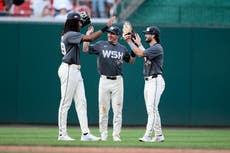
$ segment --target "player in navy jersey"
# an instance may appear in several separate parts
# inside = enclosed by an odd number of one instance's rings
[[[165,88],[165,82],[162,75],[163,67],[163,60],[164,54],[162,45],[160,43],[160,31],[158,27],[154,26],[150,26],[146,28],[146,30],[142,32],[145,34],[145,40],[148,44],[149,42],[150,47],[146,49],[142,46],[141,41],[141,40],[138,34],[135,35],[135,38],[132,39],[131,35],[127,35],[123,37],[127,42],[136,55],[144,58],[144,77],[145,81],[144,92],[145,103],[148,116],[148,119],[145,133],[143,137],[139,139],[139,141],[144,142],[161,142],[165,139],[162,132],[160,115],[158,110],[158,106],[160,101],[160,98]],[[152,139],[151,138],[153,131],[155,135]],[[132,41],[133,39],[134,43]]]
[[[80,125],[81,130],[82,132],[81,141],[96,141],[101,138],[95,136],[90,133],[88,126],[87,109],[87,105],[85,95],[85,91],[82,77],[80,69],[81,68],[80,57],[80,44],[83,42],[89,42],[94,40],[100,37],[112,24],[115,20],[115,17],[111,17],[108,21],[105,27],[100,30],[89,35],[85,35],[80,32],[81,28],[86,25],[90,23],[90,18],[84,13],[79,13],[73,12],[68,14],[62,34],[61,39],[61,51],[63,55],[62,62],[59,68],[58,73],[60,79],[61,85],[61,98],[58,115],[58,119],[59,133],[58,140],[64,140],[68,141],[70,140],[75,140],[69,136],[67,130],[67,119],[68,111],[70,107],[73,99],[74,100],[77,113]]]
[[[121,129],[122,125],[122,118],[123,98],[123,94],[124,90],[123,85],[123,70],[122,66],[124,61],[133,65],[135,58],[135,54],[132,54],[134,57],[131,56],[126,47],[120,44],[118,40],[121,34],[119,27],[115,26],[111,26],[107,31],[107,35],[108,41],[100,41],[94,44],[90,44],[86,42],[83,43],[83,51],[90,53],[88,54],[93,54],[97,55],[97,61],[98,71],[100,75],[99,88],[99,128],[101,135],[101,140],[106,141],[108,137],[108,124],[110,105],[110,101],[111,101],[113,112],[114,113],[113,118],[113,132],[112,136],[114,141],[121,141],[120,136]],[[93,27],[90,27],[85,35],[88,35],[94,31]]]

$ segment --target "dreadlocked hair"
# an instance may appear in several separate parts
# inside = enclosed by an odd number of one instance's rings
[[[66,20],[64,28],[62,32],[62,34],[63,36],[66,32],[71,31],[80,32],[80,29],[79,20],[75,19],[70,19],[72,20]]]

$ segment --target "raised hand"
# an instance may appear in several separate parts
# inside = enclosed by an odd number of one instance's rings
[[[111,17],[108,21],[106,25],[109,27],[112,26],[113,22],[116,20],[116,16],[112,16],[114,17]]]
[[[135,43],[139,46],[143,45],[141,43],[141,39],[138,33],[135,33],[135,38],[132,38],[132,39],[134,42]]]
[[[94,27],[93,26],[89,26],[87,31],[86,34],[87,35],[89,35],[93,33],[94,31]]]
[[[123,34],[123,36],[122,36],[125,41],[129,43],[130,41],[131,43],[131,33],[129,34]]]

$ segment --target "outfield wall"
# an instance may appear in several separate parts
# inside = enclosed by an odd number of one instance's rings
[[[230,86],[230,28],[202,27],[161,27],[161,28],[161,38],[165,53],[164,72],[164,76],[166,83],[166,88],[161,100],[159,107],[163,125],[196,126],[230,126],[230,100],[229,96]],[[58,68],[61,61],[61,56],[59,45],[60,33],[62,29],[63,23],[40,23],[0,22],[1,65],[0,90],[1,100],[0,123],[57,124],[57,116],[60,98],[59,79],[57,73]],[[143,90],[142,59],[137,57],[135,65],[124,64],[124,79],[125,93],[124,98],[123,121],[123,125],[145,125],[147,117],[143,96]],[[81,55],[82,75],[84,79],[87,100],[88,102],[88,117],[90,125],[98,125],[98,103],[97,105],[98,82],[99,76],[97,72],[96,61],[96,56],[82,53]],[[78,124],[74,107],[72,106],[69,115],[69,123]],[[145,28],[140,26],[134,26],[136,31],[140,32]],[[112,123],[112,113],[110,113],[110,123]],[[102,27],[102,25],[96,25],[96,29]],[[101,39],[106,39],[105,33]],[[143,40],[144,35],[140,34]],[[120,41],[124,44],[123,40]],[[143,44],[147,47],[146,43]]]

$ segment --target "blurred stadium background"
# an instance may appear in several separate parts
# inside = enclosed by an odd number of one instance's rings
[[[123,22],[127,20],[131,22],[135,30],[144,38],[142,31],[146,26],[153,25],[158,25],[161,29],[161,39],[165,54],[164,71],[164,76],[166,83],[166,88],[161,100],[159,107],[163,126],[182,126],[191,127],[197,126],[230,127],[230,67],[230,0],[156,0],[119,0],[108,8],[106,17],[102,18],[92,16],[92,22],[96,29],[100,29],[107,20],[110,15],[117,15],[117,25],[121,27]],[[27,14],[18,4],[15,14],[11,12],[2,11],[0,19],[1,69],[0,84],[1,82],[0,91],[1,99],[0,124],[47,124],[56,125],[58,109],[60,98],[59,80],[57,74],[57,70],[61,61],[61,54],[59,45],[60,35],[65,20],[56,20],[53,18],[34,17],[31,13]],[[143,96],[143,90],[142,59],[137,58],[134,65],[124,64],[124,80],[125,90],[123,116],[123,126],[145,126],[147,117]],[[96,63],[96,57],[81,53],[82,74],[84,79],[87,100],[88,102],[88,116],[90,125],[98,125],[98,107],[97,103],[98,83],[99,76],[97,72]],[[77,116],[72,104],[68,120],[69,124],[78,125]],[[91,12],[92,9],[91,1],[76,1],[89,7]],[[110,113],[110,125],[112,122],[112,113]],[[99,39],[106,39],[106,34]],[[121,44],[126,45],[122,39]],[[113,8],[112,13],[109,11]]]

